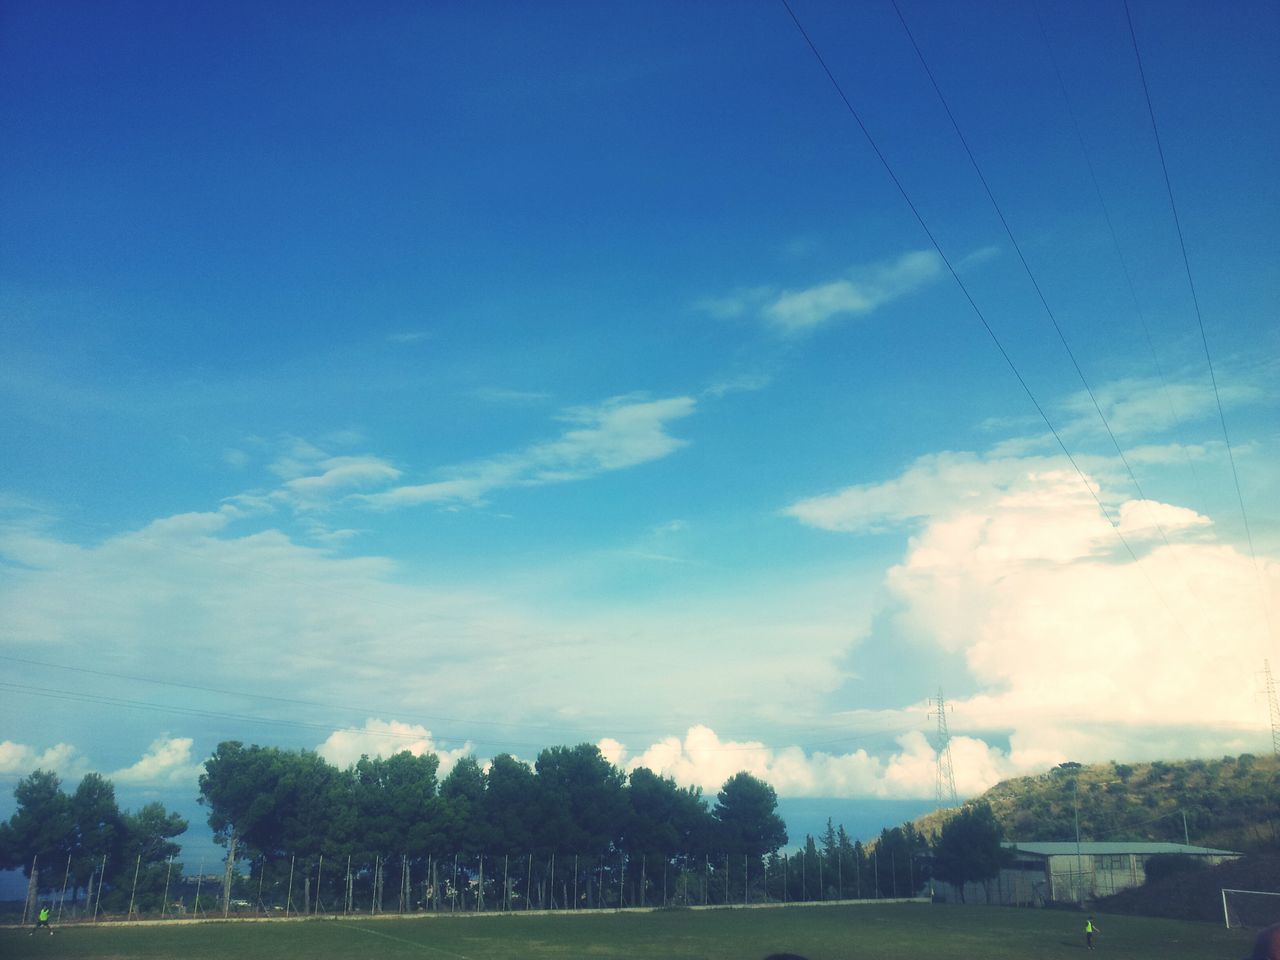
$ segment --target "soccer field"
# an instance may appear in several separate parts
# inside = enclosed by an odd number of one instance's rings
[[[797,954],[811,960],[917,960],[926,956],[971,960],[1044,960],[1083,957],[1083,915],[1057,911],[923,904],[894,905],[535,916],[503,915],[369,919],[207,923],[59,928],[53,937],[10,928],[0,931],[0,956],[13,960],[30,957],[105,958],[182,958],[186,960],[333,960],[437,957],[445,960],[567,960],[571,958],[627,958],[631,960],[759,960],[777,951]],[[1248,953],[1252,935],[1212,925],[1121,916],[1100,916],[1096,956],[1144,960],[1238,960]]]

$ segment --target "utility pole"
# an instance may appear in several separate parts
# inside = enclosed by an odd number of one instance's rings
[[[937,809],[959,806],[956,788],[947,717],[948,707],[940,687],[938,697],[927,701],[935,707],[928,716],[937,718],[937,729],[934,745],[936,753],[936,801]]]

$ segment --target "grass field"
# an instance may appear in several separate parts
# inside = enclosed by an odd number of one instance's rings
[[[632,960],[760,960],[773,952],[789,952],[814,960],[917,960],[936,957],[952,960],[1046,960],[1085,957],[1081,914],[1055,911],[925,904],[541,916],[501,915],[415,918],[206,923],[59,928],[53,937],[11,928],[0,930],[0,956],[10,960],[26,958],[171,958],[185,960],[325,960],[421,958],[464,960],[568,960],[572,958],[626,958]],[[1121,916],[1097,916],[1101,933],[1094,956],[1137,960],[1238,960],[1248,954],[1252,935],[1207,924]]]

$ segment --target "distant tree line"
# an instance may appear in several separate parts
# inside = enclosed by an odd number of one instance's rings
[[[829,821],[820,838],[807,836],[798,851],[782,852],[787,839],[773,787],[743,771],[729,778],[713,800],[642,767],[625,774],[591,744],[545,748],[532,766],[504,753],[484,768],[475,758],[460,759],[442,780],[435,754],[367,757],[342,770],[310,750],[290,750],[226,741],[207,760],[198,785],[215,839],[228,850],[222,885],[206,877],[204,912],[242,907],[300,912],[573,908],[803,901],[915,896],[934,879],[959,886],[995,877],[1004,856],[999,825],[986,804],[968,806],[947,821],[932,842],[911,823],[886,829],[866,846]],[[107,911],[153,910],[182,880],[176,838],[188,825],[155,802],[134,813],[118,810],[111,783],[96,773],[85,777],[73,795],[64,794],[54,774],[37,770],[16,788],[17,813],[0,828],[0,866],[36,869],[39,890],[57,894],[65,878],[72,903],[92,887]]]
[[[475,758],[461,758],[441,780],[437,755],[402,752],[386,758],[366,757],[341,770],[314,753],[229,742],[219,744],[198,784],[216,840],[250,868],[247,899],[286,899],[292,908],[345,908],[367,900],[371,909],[403,907],[406,901],[436,907],[616,906],[660,902],[720,902],[767,895],[764,860],[788,841],[772,786],[744,772],[728,778],[711,805],[697,787],[684,788],[644,767],[625,774],[590,744],[545,748],[531,766],[505,753],[494,758],[486,770]]]
[[[30,881],[34,871],[36,892],[78,904],[82,891],[89,905],[113,912],[125,911],[131,901],[138,912],[158,908],[169,882],[176,883],[182,867],[172,870],[170,861],[181,849],[173,839],[187,830],[187,821],[155,801],[134,812],[118,808],[113,783],[96,772],[85,776],[71,795],[63,791],[60,779],[52,772],[38,770],[20,781],[14,791],[17,808],[10,820],[0,824],[0,869],[20,868]]]

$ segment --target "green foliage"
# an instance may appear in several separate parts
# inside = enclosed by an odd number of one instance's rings
[[[505,903],[514,897],[543,906],[563,905],[575,895],[591,906],[661,902],[676,889],[685,902],[717,902],[765,897],[766,876],[759,858],[778,849],[786,838],[772,787],[744,773],[729,779],[712,814],[699,789],[685,789],[643,767],[627,777],[591,744],[543,749],[533,768],[508,755],[498,755],[486,771],[473,757],[459,760],[441,781],[437,756],[401,753],[385,759],[364,757],[345,770],[338,770],[310,751],[288,751],[227,741],[218,746],[200,779],[201,801],[209,810],[209,824],[221,844],[236,843],[237,859],[247,859],[265,884],[263,896],[279,904],[289,900],[289,866],[327,903],[345,899],[348,861],[355,889],[373,905],[386,890],[398,890],[403,876],[427,877],[433,903],[458,908],[466,900]],[[328,873],[320,868],[319,854],[327,856]]]
[[[745,855],[758,858],[777,850],[787,842],[786,826],[776,812],[777,796],[772,786],[742,771],[730,778],[718,794],[714,812],[721,826],[720,836],[722,849],[731,854]]]
[[[1003,831],[990,806],[984,803],[976,803],[966,806],[943,826],[940,837],[934,845],[934,874],[943,881],[957,887],[963,901],[963,886],[969,883],[984,883],[995,878],[1010,855],[1002,846]]]
[[[8,822],[0,825],[0,867],[21,868],[29,877],[33,861],[39,864],[38,886],[42,893],[60,889],[65,878],[72,902],[96,873],[107,891],[103,902],[111,904],[123,894],[125,908],[137,872],[139,889],[148,893],[154,873],[166,871],[168,859],[180,849],[172,840],[187,830],[187,822],[175,813],[168,813],[160,802],[148,804],[135,813],[119,810],[111,782],[97,773],[86,774],[70,797],[61,788],[61,781],[51,772],[37,770],[19,782],[13,793],[18,807]],[[106,866],[105,878],[100,877],[104,862]]]
[[[1183,814],[1191,844],[1251,853],[1280,852],[1280,814],[1274,797],[1280,794],[1280,758],[1245,754],[1238,758],[1122,764],[1108,763],[1059,767],[1042,775],[1018,778],[999,783],[977,799],[989,803],[1009,838],[1027,841],[1066,841],[1074,839],[1077,787],[1081,839],[1183,842]],[[916,823],[926,833],[937,834],[946,814],[925,817]]]
[[[63,862],[75,849],[77,836],[70,798],[61,789],[61,781],[53,772],[38,770],[19,782],[14,791],[17,809],[8,822],[0,825],[0,868],[20,868],[29,878],[33,861],[49,865]]]

